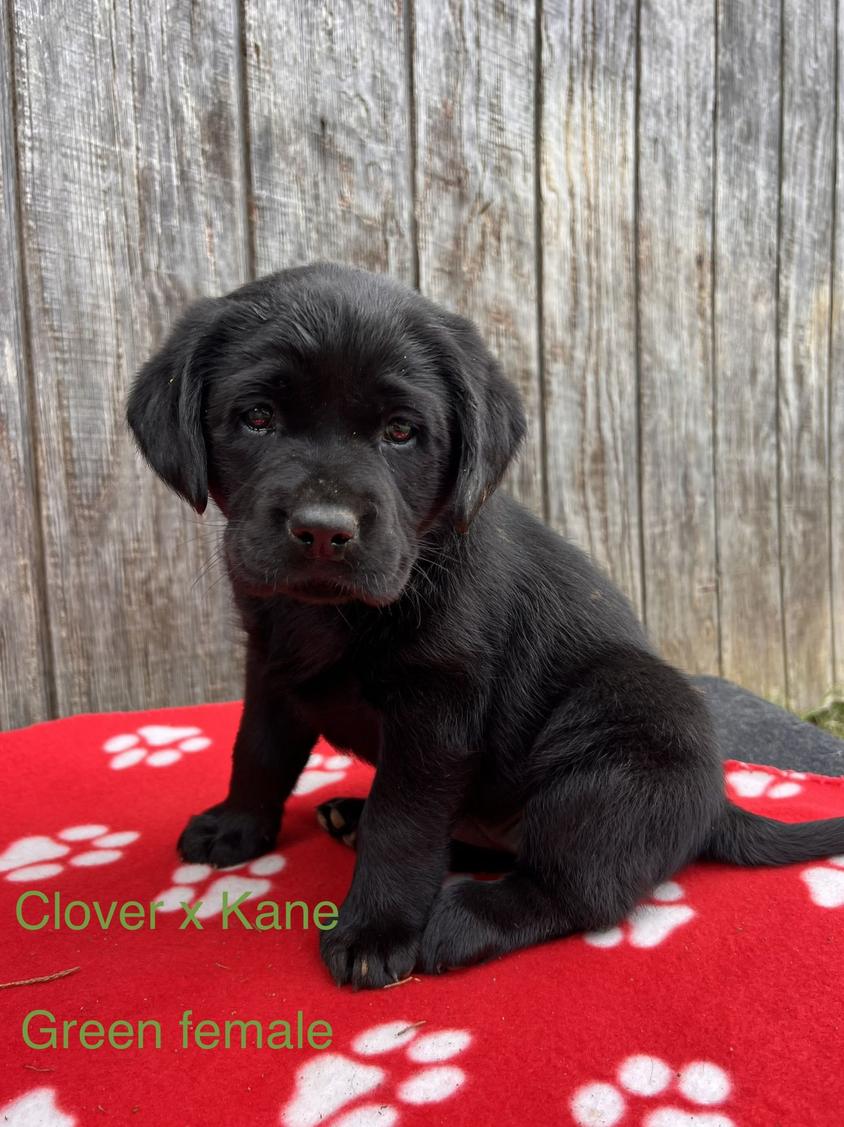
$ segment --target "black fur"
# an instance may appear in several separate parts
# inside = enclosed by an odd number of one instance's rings
[[[318,733],[378,766],[370,795],[354,812],[358,860],[338,925],[322,939],[324,958],[337,982],[377,988],[419,969],[430,971],[467,964],[558,936],[615,925],[652,887],[698,856],[745,864],[778,864],[844,850],[844,819],[792,827],[739,812],[725,800],[721,768],[702,695],[655,653],[627,602],[586,557],[496,488],[525,431],[520,400],[472,326],[386,278],[326,264],[281,272],[190,310],[133,386],[127,415],[141,450],[161,477],[201,512],[210,493],[228,520],[224,540],[228,569],[248,640],[245,703],[227,799],[189,822],[178,845],[184,859],[226,866],[272,848],[285,804]],[[450,838],[510,849],[513,868],[498,881],[444,883]]]

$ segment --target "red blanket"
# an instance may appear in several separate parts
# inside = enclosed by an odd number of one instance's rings
[[[605,934],[572,937],[441,978],[416,977],[383,991],[354,993],[334,987],[318,956],[318,935],[348,887],[355,856],[316,826],[314,805],[335,794],[365,794],[371,772],[323,744],[318,746],[289,806],[277,852],[225,873],[179,862],[173,846],[186,817],[223,796],[239,706],[233,705],[78,717],[0,736],[4,819],[0,827],[1,1035],[0,1124],[256,1124],[288,1127],[388,1127],[393,1124],[562,1124],[664,1127],[838,1127],[844,1120],[842,945],[844,938],[844,857],[770,872],[698,864],[658,888],[622,927]],[[790,821],[844,814],[844,781],[727,764],[731,795],[748,808]]]

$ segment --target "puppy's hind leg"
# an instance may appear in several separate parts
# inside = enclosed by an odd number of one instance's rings
[[[319,826],[333,838],[352,848],[356,845],[357,828],[365,805],[365,798],[339,797],[327,800],[316,807],[316,815]],[[449,870],[457,872],[499,872],[511,869],[515,858],[503,851],[485,847],[460,840],[452,839],[449,845]]]
[[[627,914],[647,888],[645,859],[633,856],[642,846],[632,825],[629,833],[619,833],[618,814],[601,796],[607,781],[585,777],[559,784],[528,801],[525,811],[523,844],[512,872],[497,881],[457,880],[444,887],[433,908],[422,939],[420,969],[429,973],[482,961],[527,946],[580,931],[599,930],[615,924]]]
[[[445,886],[434,905],[422,938],[419,968],[429,973],[479,962],[527,946],[580,932],[602,930],[618,924],[651,889],[694,857],[701,834],[690,828],[697,820],[695,792],[701,793],[695,780],[674,776],[636,779],[625,764],[611,767],[584,769],[546,787],[526,803],[522,844],[513,871],[496,881],[482,881],[464,877]]]
[[[723,777],[703,702],[682,675],[648,652],[626,649],[604,654],[592,667],[583,670],[538,738],[525,763],[525,773],[533,773],[514,871],[495,882],[462,880],[445,887],[433,907],[422,939],[420,967],[428,972],[479,961],[529,945],[581,931],[601,930],[618,924],[647,892],[699,855],[724,807]]]

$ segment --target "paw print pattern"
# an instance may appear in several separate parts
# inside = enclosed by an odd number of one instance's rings
[[[340,781],[345,775],[346,771],[352,762],[352,757],[341,753],[325,754],[318,752],[313,752],[310,757],[296,785],[293,794],[299,796],[308,794],[327,785]]]
[[[807,886],[811,900],[819,907],[834,909],[844,906],[844,855],[828,857],[828,863],[807,868],[801,872],[801,877]]]
[[[658,903],[649,902],[638,905],[621,925],[601,932],[585,933],[583,937],[587,944],[597,947],[614,947],[622,943],[626,937],[631,946],[639,948],[653,948],[665,941],[675,930],[693,918],[695,913],[691,906],[679,902],[685,895],[683,888],[675,881],[667,881],[656,887],[651,894],[651,900]]]
[[[135,732],[118,734],[105,741],[103,751],[110,755],[109,765],[112,769],[121,770],[143,763],[152,767],[162,767],[169,766],[179,761],[185,753],[195,753],[206,749],[213,742],[197,727],[175,727],[164,725],[145,725]]]
[[[44,880],[58,875],[68,864],[75,867],[88,867],[104,865],[118,861],[123,856],[123,848],[137,840],[141,834],[135,831],[109,832],[109,826],[98,824],[86,824],[68,827],[60,831],[53,837],[42,835],[21,838],[11,843],[0,857],[0,873],[5,873],[5,880],[17,882]],[[73,853],[74,848],[83,848],[82,852]]]
[[[416,1027],[404,1021],[394,1021],[365,1030],[351,1044],[353,1056],[322,1052],[298,1069],[294,1094],[280,1115],[283,1127],[389,1127],[399,1122],[403,1105],[424,1105],[441,1102],[455,1095],[466,1081],[463,1069],[447,1063],[464,1051],[471,1042],[471,1034],[464,1030],[446,1029],[423,1033]],[[411,1067],[410,1073],[392,1084],[390,1097],[382,1087],[388,1079],[389,1064],[407,1070],[408,1063]],[[359,1102],[376,1090],[380,1089],[378,1098],[370,1102]],[[347,1110],[354,1101],[358,1106]],[[369,1063],[375,1057],[377,1064]]]
[[[182,902],[193,903],[202,901],[201,905],[194,914],[198,920],[207,919],[222,912],[224,892],[228,895],[229,904],[245,893],[251,893],[254,898],[266,894],[272,886],[272,882],[266,878],[279,873],[286,865],[285,857],[277,853],[269,853],[250,862],[219,870],[204,864],[185,864],[176,868],[172,875],[173,885],[158,895],[155,899],[163,902],[160,912],[178,911]],[[214,874],[220,874],[207,888],[202,885]]]
[[[700,1109],[722,1104],[730,1094],[731,1086],[727,1072],[710,1061],[692,1061],[676,1073],[662,1058],[646,1055],[634,1055],[623,1061],[618,1070],[615,1084],[597,1082],[585,1085],[574,1093],[569,1107],[578,1127],[613,1127],[617,1124],[638,1124],[642,1127],[734,1127],[734,1121],[719,1111],[710,1112]],[[658,1107],[649,1102],[660,1096]]]
[[[773,775],[766,771],[748,768],[744,768],[726,773],[726,782],[737,797],[751,798],[763,796],[774,799],[784,799],[793,797],[802,791],[802,784],[798,780],[805,779],[805,773],[792,771],[787,773],[789,778],[785,781],[777,781],[778,776]]]
[[[55,1090],[47,1087],[33,1089],[0,1108],[0,1121],[7,1127],[73,1127],[77,1122],[76,1117],[64,1113],[57,1107]]]

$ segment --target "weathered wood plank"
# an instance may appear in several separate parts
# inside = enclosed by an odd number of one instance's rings
[[[373,0],[363,5],[350,0],[318,0],[309,4],[278,3],[273,0],[245,0],[245,54],[250,132],[249,143],[258,274],[317,259],[334,259],[413,281],[412,211],[410,176],[410,134],[404,56],[403,7],[392,0]]]
[[[233,695],[239,691],[239,655],[233,647],[225,586],[194,578],[211,558],[210,530],[198,533],[181,506],[139,464],[122,419],[127,381],[189,295],[226,289],[245,277],[242,182],[237,124],[237,68],[235,8],[228,0],[180,6],[156,0],[139,8],[83,0],[73,5],[45,5],[37,0],[14,0],[25,253],[35,386],[39,406],[38,455],[44,490],[44,531],[54,661],[59,711],[153,705]]]
[[[834,97],[835,0],[792,0],[784,6],[783,48],[783,111],[779,313],[779,403],[781,550],[789,704],[801,711],[817,703],[832,686],[832,665],[827,432],[830,293],[829,263],[833,208],[832,189]]]
[[[417,131],[417,222],[420,290],[475,321],[504,368],[523,393],[529,421],[528,437],[519,462],[506,483],[509,490],[541,516],[543,509],[542,433],[537,314],[537,263],[535,197],[535,24],[533,4],[488,4],[476,0],[418,0],[414,6],[414,76]]]
[[[636,5],[616,0],[597,6],[582,0],[546,0],[542,7],[542,267],[544,291],[543,351],[546,388],[547,465],[551,523],[594,555],[642,611],[638,485],[635,248]]]
[[[829,455],[831,508],[830,521],[831,538],[830,553],[833,620],[834,684],[839,695],[844,694],[844,5],[839,3],[837,34],[837,73],[838,79],[836,137],[836,187],[834,237],[832,252],[832,282],[830,336],[830,446]]]
[[[755,5],[724,3],[718,5],[716,153],[715,410],[720,610],[723,674],[773,700],[786,701],[779,560],[777,482],[777,252],[779,165],[780,0],[761,0]]]
[[[5,10],[0,13],[0,278],[4,279],[0,291],[0,499],[0,723],[0,730],[48,718],[50,707],[49,677],[40,576],[40,550],[31,430],[33,422],[28,407],[27,384],[28,374],[24,351],[23,300],[16,218],[17,209],[11,59]]]
[[[712,329],[712,227],[716,24],[714,1],[689,5],[682,0],[643,0],[640,17],[639,204],[639,285],[641,454],[645,598],[649,631],[667,658],[693,672],[719,672],[716,522],[714,505]]]

